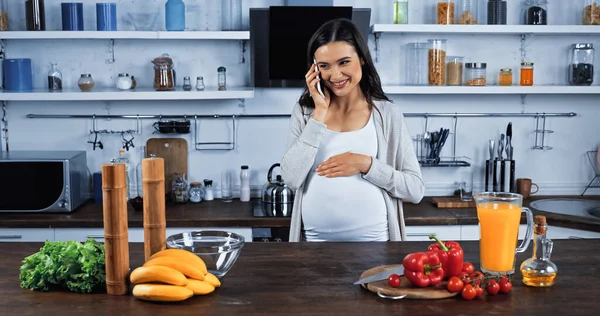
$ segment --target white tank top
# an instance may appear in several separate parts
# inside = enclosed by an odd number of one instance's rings
[[[360,173],[349,177],[328,178],[318,175],[315,171],[319,164],[325,161],[332,156],[349,152],[375,157],[378,147],[375,127],[372,114],[367,124],[359,130],[348,132],[338,132],[326,130],[316,156],[314,164],[307,177],[302,204],[302,218],[307,241],[388,241],[389,237],[386,206],[381,189],[363,178]]]

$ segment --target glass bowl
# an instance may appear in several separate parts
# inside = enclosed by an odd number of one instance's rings
[[[155,26],[159,15],[159,13],[151,12],[145,13],[147,12],[141,13],[127,13],[129,20],[133,25],[134,29],[137,31],[154,31]]]
[[[235,233],[224,231],[210,231],[193,231],[185,232],[169,236],[166,240],[168,248],[174,248],[187,250],[199,256],[205,262],[208,271],[220,279],[229,271],[237,259],[243,247],[245,240],[243,236]]]

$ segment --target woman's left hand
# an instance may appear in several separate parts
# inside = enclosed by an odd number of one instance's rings
[[[373,159],[369,156],[347,152],[342,154],[336,155],[331,157],[319,165],[315,171],[321,176],[329,178],[351,176],[361,173],[366,174],[369,170]]]

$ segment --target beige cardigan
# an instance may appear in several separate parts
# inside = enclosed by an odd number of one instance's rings
[[[373,158],[372,164],[368,173],[364,174],[363,178],[381,188],[384,197],[387,213],[390,241],[397,241],[406,239],[402,200],[418,203],[423,197],[425,188],[412,140],[405,124],[404,117],[399,106],[387,101],[375,101],[375,106],[372,112],[377,133],[378,149],[377,156]],[[290,242],[297,242],[302,240],[302,203],[305,181],[309,172],[313,165],[316,154],[327,126],[311,118],[312,110],[304,108],[304,114],[300,105],[296,103],[290,121],[290,131],[287,150],[281,162],[281,170],[284,181],[291,189],[295,190],[295,194],[289,239]]]

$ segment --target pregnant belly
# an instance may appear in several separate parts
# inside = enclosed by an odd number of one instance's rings
[[[347,177],[329,178],[322,177],[315,173],[310,173],[302,203],[303,222],[306,230],[314,230],[318,232],[343,232],[379,226],[387,226],[387,217],[384,199],[380,188],[365,180],[359,175]]]

